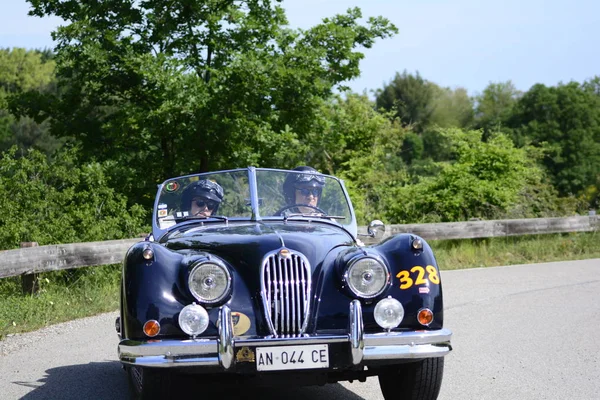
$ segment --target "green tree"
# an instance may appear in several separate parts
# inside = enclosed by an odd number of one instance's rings
[[[345,180],[359,223],[366,224],[370,221],[377,218],[385,218],[387,208],[395,201],[394,196],[398,187],[408,184],[410,180],[406,167],[400,153],[400,149],[405,136],[409,131],[400,124],[398,120],[391,119],[389,115],[378,115],[379,128],[372,141],[366,144],[360,151],[356,151],[343,165],[343,169],[338,175]]]
[[[576,82],[551,87],[539,84],[534,86],[517,101],[511,122],[512,128],[517,136],[526,138],[531,144],[544,150],[545,156],[542,161],[548,172],[553,184],[558,190],[561,196],[580,195],[591,186],[595,187],[600,169],[600,96],[595,92],[593,82],[583,85]]]
[[[54,80],[54,63],[50,61],[44,61],[42,55],[39,51],[30,51],[20,48],[11,49],[0,49],[0,91],[3,95],[31,90],[43,90]]]
[[[444,88],[422,78],[418,72],[414,75],[405,71],[401,74],[397,73],[392,81],[377,92],[376,103],[377,107],[391,113],[394,118],[398,118],[402,125],[408,128],[413,132],[406,136],[402,146],[402,157],[407,164],[414,164],[419,169],[429,163],[428,159],[439,160],[445,159],[448,155],[444,141],[438,135],[438,128],[470,128],[473,123],[474,113],[472,100],[464,88]]]
[[[36,123],[32,118],[26,117],[16,118],[9,110],[9,103],[12,97],[29,92],[47,92],[54,89],[54,64],[48,51],[27,50],[20,48],[11,49],[0,49],[0,151],[4,151],[15,145],[22,151],[31,148],[39,149],[49,155],[55,151],[61,145],[61,141],[49,134],[49,126],[48,122]]]
[[[279,165],[302,148],[301,143],[314,131],[316,116],[334,88],[359,75],[360,48],[370,48],[377,38],[386,38],[397,31],[384,17],[369,18],[364,26],[358,23],[363,16],[358,8],[325,20],[320,24],[304,31],[288,29],[283,9],[270,0],[230,1],[218,0],[167,0],[82,2],[75,0],[31,0],[33,16],[56,15],[68,21],[55,32],[57,73],[61,81],[70,83],[61,97],[38,99],[20,107],[21,112],[31,113],[38,104],[44,104],[37,118],[52,116],[52,132],[75,137],[81,145],[83,153],[88,159],[115,160],[123,187],[133,193],[145,192],[157,182],[175,174],[244,165]]]
[[[485,88],[483,92],[475,97],[475,127],[484,130],[484,137],[487,137],[490,133],[498,131],[507,132],[508,123],[512,115],[515,104],[523,93],[519,92],[511,81],[505,82],[491,83]],[[516,140],[519,145],[525,145],[521,140]]]
[[[423,140],[421,136],[409,130],[405,135],[400,148],[400,156],[407,165],[411,165],[413,161],[417,161],[422,159],[424,154],[424,144]]]
[[[432,116],[434,112],[434,98],[436,94],[440,89],[437,85],[422,78],[418,71],[415,75],[409,73],[405,70],[402,74],[397,73],[391,82],[376,92],[376,104],[378,108],[393,112],[393,115],[398,118],[404,126],[409,126],[418,133],[424,131],[430,124]]]
[[[348,93],[344,96],[338,95],[334,96],[328,101],[324,102],[315,120],[315,127],[302,143],[307,148],[299,153],[308,155],[298,161],[292,161],[291,165],[301,162],[311,165],[324,172],[331,174],[338,174],[344,169],[344,165],[351,159],[362,157],[369,152],[377,137],[392,134],[391,131],[401,134],[388,118],[375,110],[373,102],[365,95]]]
[[[79,164],[72,150],[63,151],[50,161],[41,152],[29,149],[23,157],[16,157],[16,146],[0,157],[0,240],[0,250],[17,248],[22,241],[34,241],[42,245],[51,244],[96,241],[136,237],[149,229],[145,220],[146,213],[141,206],[127,207],[127,199],[109,187],[105,172],[106,166],[99,163]]]
[[[473,125],[474,116],[473,101],[468,95],[465,89],[460,87],[455,89],[438,87],[434,94],[432,101],[433,112],[429,123],[434,126],[445,128],[455,127],[460,128],[469,128]]]

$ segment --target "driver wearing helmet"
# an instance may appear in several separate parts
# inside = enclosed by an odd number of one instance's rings
[[[216,213],[217,213],[219,206],[223,199],[223,188],[218,184],[209,180],[204,179],[193,182],[186,187],[183,192],[181,202],[181,211],[188,211],[191,216],[208,217]]]
[[[320,175],[318,171],[311,167],[305,166],[295,167],[293,171],[299,171],[303,173],[292,173],[288,174],[284,183],[283,188],[286,203],[290,206],[298,205],[297,209],[302,213],[320,213],[318,206],[326,179]],[[300,205],[305,205],[309,207],[301,207]]]

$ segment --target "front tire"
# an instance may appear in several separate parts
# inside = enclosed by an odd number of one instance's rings
[[[127,371],[130,391],[132,399],[137,400],[149,400],[170,398],[172,386],[171,383],[171,371],[160,369],[146,368],[135,366],[128,366]]]
[[[439,394],[443,377],[444,361],[443,357],[437,358],[430,358],[415,362],[383,368],[379,376],[380,387],[385,400],[436,400]]]

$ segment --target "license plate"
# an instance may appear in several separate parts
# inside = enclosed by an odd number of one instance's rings
[[[328,345],[322,345],[281,346],[269,347],[256,347],[256,367],[258,371],[288,370],[297,369],[306,369],[329,368],[329,362]]]

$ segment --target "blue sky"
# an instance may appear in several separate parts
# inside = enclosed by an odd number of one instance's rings
[[[593,0],[508,0],[497,2],[474,0],[283,0],[291,27],[307,28],[316,24],[323,18],[344,12],[350,7],[361,7],[364,17],[380,15],[387,17],[399,28],[399,34],[390,39],[379,41],[372,48],[364,52],[366,56],[361,65],[362,76],[348,84],[353,90],[359,92],[380,88],[391,80],[397,71],[419,72],[423,77],[440,85],[455,88],[464,86],[472,96],[479,93],[491,82],[513,81],[517,88],[525,91],[536,83],[552,85],[573,80],[581,82],[600,74],[600,54],[598,42],[600,38],[600,2]],[[25,0],[0,0],[0,48],[15,47],[35,48],[54,47],[49,33],[62,21],[54,18],[27,17],[29,5]]]

